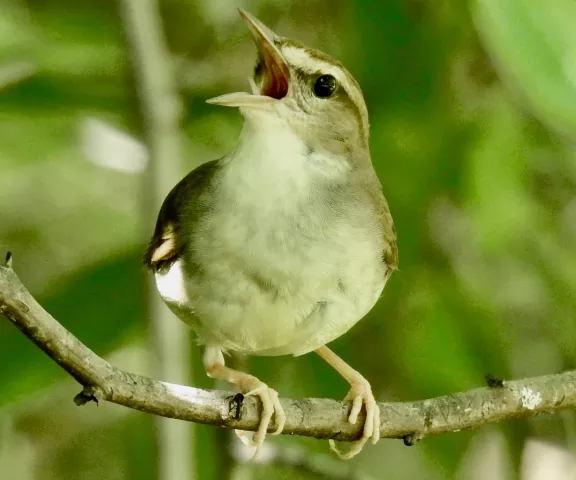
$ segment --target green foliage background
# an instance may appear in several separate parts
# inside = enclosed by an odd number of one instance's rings
[[[576,117],[575,3],[570,0],[555,0],[553,9],[543,0],[477,0],[465,1],[393,0],[234,1],[162,0],[161,5],[166,34],[178,68],[180,90],[186,109],[184,128],[189,169],[231,150],[241,125],[239,113],[203,104],[206,98],[246,87],[255,53],[249,35],[235,11],[238,5],[248,9],[278,32],[331,53],[348,66],[363,87],[371,117],[373,159],[388,198],[399,232],[400,270],[389,283],[381,301],[366,319],[332,346],[371,381],[379,399],[401,401],[441,395],[482,385],[487,373],[508,379],[556,372],[576,366],[576,196],[576,152],[573,145]],[[88,161],[80,132],[86,118],[97,118],[132,136],[139,137],[140,125],[135,89],[117,5],[111,0],[3,0],[0,14],[0,251],[13,250],[19,275],[48,310],[85,343],[120,366],[145,373],[151,363],[143,298],[144,273],[138,262],[148,234],[142,227],[140,175],[103,167]],[[78,387],[6,321],[0,321],[0,479],[156,479],[154,426],[151,417],[111,406],[75,408],[71,400]],[[526,439],[537,437],[571,449],[576,443],[573,413],[567,413],[427,439],[410,449],[391,439],[366,450],[354,465],[377,478],[469,478],[486,468],[497,468],[500,476],[475,478],[518,478]],[[250,369],[287,396],[344,396],[348,386],[317,357],[250,359]],[[221,478],[222,435],[212,427],[196,427],[198,479]],[[283,466],[253,466],[247,472],[255,478],[320,478]],[[273,441],[288,447],[299,444],[305,451],[326,453],[326,442],[284,437]],[[194,383],[205,388],[213,385],[199,371]],[[193,348],[194,362],[198,366],[198,349]]]

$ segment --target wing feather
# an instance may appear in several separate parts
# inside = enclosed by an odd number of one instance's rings
[[[159,213],[154,233],[146,251],[143,260],[146,267],[155,270],[160,266],[168,262],[172,262],[181,255],[188,241],[191,231],[194,227],[193,223],[207,207],[205,199],[205,194],[212,184],[215,175],[219,167],[219,159],[202,164],[192,171],[175,186],[165,199]]]

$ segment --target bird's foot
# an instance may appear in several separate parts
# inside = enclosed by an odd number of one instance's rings
[[[265,438],[273,416],[275,417],[276,429],[272,434],[277,435],[282,432],[286,419],[285,413],[279,401],[277,392],[269,387],[254,376],[225,366],[223,354],[221,348],[210,346],[205,349],[203,356],[203,361],[207,374],[212,378],[223,380],[227,381],[239,387],[245,396],[258,396],[261,401],[262,407],[260,423],[251,440],[244,431],[236,431],[236,433],[243,443],[257,447],[254,456],[258,453],[258,448],[263,442]]]
[[[235,432],[238,437],[245,445],[256,447],[255,456],[257,455],[259,447],[261,446],[265,438],[273,416],[274,416],[277,428],[271,435],[277,435],[282,432],[286,419],[285,413],[279,401],[277,392],[253,377],[254,381],[249,385],[244,384],[243,387],[250,389],[245,395],[248,396],[258,396],[262,404],[262,412],[259,426],[251,439],[244,430],[236,430]]]
[[[363,405],[366,407],[366,418],[363,429],[362,437],[358,441],[354,442],[350,450],[346,452],[339,451],[334,440],[329,441],[331,449],[342,459],[350,459],[359,453],[367,441],[371,439],[373,444],[377,443],[380,437],[380,411],[372,392],[371,387],[368,381],[361,377],[361,378],[352,382],[351,389],[343,401],[350,401],[352,405],[348,420],[350,424],[356,424],[358,417]]]

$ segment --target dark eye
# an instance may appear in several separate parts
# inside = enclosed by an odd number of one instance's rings
[[[337,82],[335,78],[331,75],[326,74],[321,76],[316,79],[314,86],[314,92],[317,97],[324,98],[330,97],[335,91],[337,86]]]

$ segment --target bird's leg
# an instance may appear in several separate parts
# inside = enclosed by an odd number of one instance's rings
[[[336,446],[334,440],[330,440],[330,447],[340,458],[345,459],[351,458],[360,452],[367,441],[371,439],[374,444],[380,439],[380,411],[372,392],[369,382],[358,372],[351,367],[327,347],[323,346],[315,351],[321,357],[339,373],[346,381],[350,383],[351,388],[344,400],[352,402],[352,407],[348,419],[351,424],[355,424],[364,403],[366,410],[366,418],[361,439],[353,444],[352,448],[347,452],[341,452]]]
[[[215,379],[224,380],[235,385],[247,396],[254,395],[260,398],[262,405],[262,410],[260,422],[258,429],[254,434],[250,444],[254,446],[259,447],[263,442],[271,422],[273,414],[276,422],[276,429],[271,435],[279,435],[283,429],[286,418],[284,411],[279,401],[277,392],[255,377],[249,374],[235,370],[225,366],[224,358],[221,350],[215,347],[206,347],[203,356],[203,363],[208,376]],[[246,438],[243,431],[236,431],[236,433],[245,444]]]

